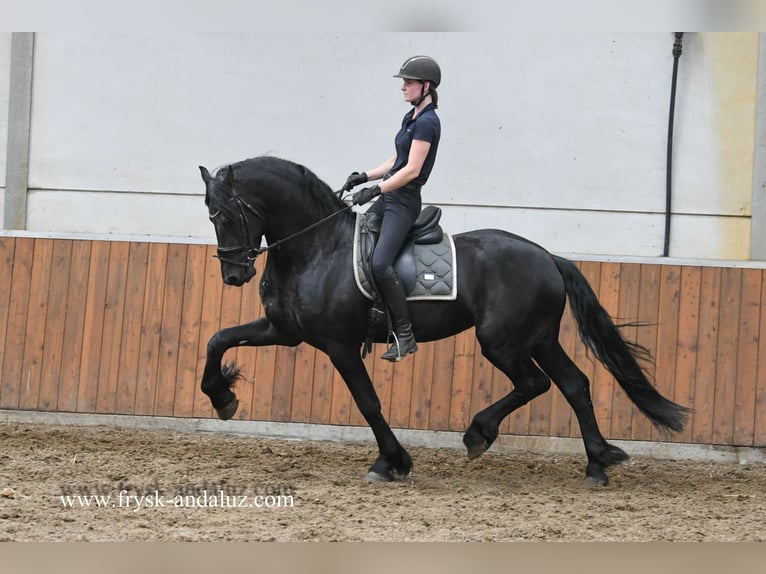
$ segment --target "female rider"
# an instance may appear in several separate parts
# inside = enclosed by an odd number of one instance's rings
[[[404,117],[400,129],[395,138],[395,153],[382,164],[365,172],[354,172],[347,179],[344,189],[349,190],[359,184],[382,179],[379,184],[362,189],[353,195],[353,204],[362,205],[380,195],[381,199],[369,209],[381,218],[380,235],[372,258],[372,269],[377,287],[390,312],[394,333],[394,343],[381,357],[387,360],[398,362],[405,356],[418,350],[410,321],[405,290],[393,265],[409,230],[421,211],[421,189],[428,179],[435,161],[441,132],[440,121],[436,113],[438,98],[436,90],[441,80],[441,71],[436,61],[427,56],[414,56],[405,61],[396,77],[404,80],[401,88],[405,100],[414,107]]]

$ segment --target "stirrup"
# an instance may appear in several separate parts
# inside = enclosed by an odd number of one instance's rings
[[[403,340],[402,343],[405,343],[404,348],[404,352],[402,352],[402,345],[400,343],[400,339],[394,332],[394,342],[388,350],[380,356],[382,359],[394,362],[400,362],[404,356],[415,353],[418,349],[415,339],[411,336]],[[405,345],[410,341],[411,341],[411,345]]]

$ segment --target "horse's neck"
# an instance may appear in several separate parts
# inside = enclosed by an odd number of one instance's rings
[[[280,260],[284,259],[292,264],[307,263],[312,260],[323,258],[334,252],[352,248],[353,230],[353,222],[346,213],[322,212],[317,215],[299,210],[290,211],[288,207],[279,211],[280,215],[270,222],[270,228],[266,234],[267,244],[275,246],[269,249],[270,257],[275,256]]]

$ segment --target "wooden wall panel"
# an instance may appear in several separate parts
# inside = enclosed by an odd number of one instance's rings
[[[740,317],[737,336],[738,341],[734,387],[733,416],[733,435],[730,442],[734,444],[753,444],[754,438],[756,413],[754,396],[756,398],[760,358],[758,354],[758,347],[760,332],[760,306],[762,286],[762,274],[759,270],[745,269],[742,273],[740,308]]]
[[[685,406],[695,405],[696,378],[698,350],[698,335],[700,320],[701,269],[697,267],[683,267],[681,271],[681,277],[678,312],[678,326],[677,347],[672,350],[675,356],[674,401]],[[676,434],[674,439],[684,442],[691,442],[693,423],[691,419],[682,433]]]
[[[678,346],[678,326],[681,284],[681,267],[670,264],[659,269],[660,275],[658,313],[656,327],[657,332],[656,343],[656,348],[653,352],[655,364],[654,375],[654,383],[661,393],[672,400],[676,393],[676,358]],[[654,440],[665,439],[652,427],[651,435]]]
[[[77,386],[77,412],[96,412],[97,406],[99,372],[102,356],[106,354],[104,326],[106,307],[107,279],[109,264],[110,242],[91,242],[90,256],[87,281],[84,286],[87,292],[79,294],[85,302],[79,377],[72,379],[72,386]]]
[[[760,306],[756,314],[760,315],[756,355],[757,359],[757,378],[754,399],[748,399],[743,395],[740,401],[753,403],[754,413],[754,432],[753,445],[766,445],[766,272],[761,272],[761,287]],[[744,361],[750,358],[743,358]]]
[[[130,244],[126,242],[112,242],[109,255],[104,316],[102,333],[101,358],[98,378],[92,383],[96,390],[96,413],[109,413],[120,412],[117,408],[117,383],[119,375],[120,354],[126,303],[125,291],[130,253]]]
[[[263,313],[255,283],[239,288],[223,286],[214,246],[133,242],[0,237],[0,258],[7,270],[0,278],[0,408],[191,417],[215,417],[209,401],[199,388],[208,340],[218,329],[255,320]],[[655,361],[646,367],[661,393],[695,410],[685,431],[669,438],[673,441],[766,447],[766,362],[759,358],[766,353],[766,289],[765,270],[691,265],[584,261],[577,264],[616,323],[642,323],[623,327],[624,336],[651,349]],[[377,344],[365,362],[381,401],[382,411],[393,427],[464,431],[474,414],[512,391],[512,383],[481,354],[473,329],[442,341],[422,344],[419,353],[396,365],[378,359],[385,347]],[[365,425],[345,385],[325,354],[305,345],[292,348],[240,348],[227,351],[225,361],[236,361],[244,376],[236,388],[240,402],[237,419]],[[613,439],[664,440],[635,408],[607,371],[584,349],[568,305],[560,329],[560,343],[590,380],[594,411],[605,437]],[[579,427],[568,404],[556,387],[502,422],[501,433],[579,437]],[[258,274],[263,274],[264,256],[257,263]]]

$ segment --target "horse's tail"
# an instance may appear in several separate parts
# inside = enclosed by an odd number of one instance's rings
[[[636,407],[664,434],[682,431],[691,410],[666,399],[655,389],[638,363],[638,359],[651,360],[651,355],[646,348],[636,343],[626,341],[608,314],[603,308],[584,276],[572,262],[562,257],[552,256],[563,278],[572,311],[579,328],[580,338],[614,377]]]

